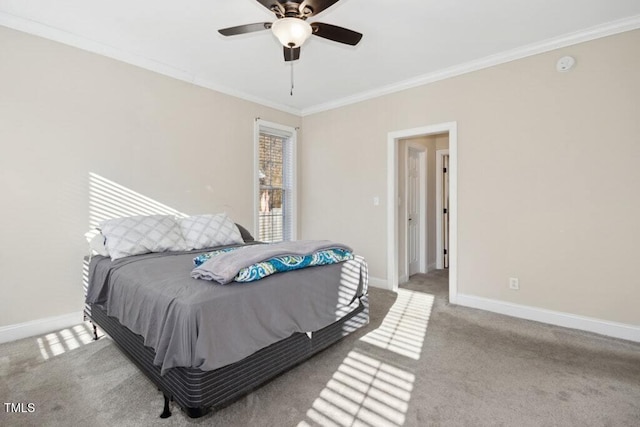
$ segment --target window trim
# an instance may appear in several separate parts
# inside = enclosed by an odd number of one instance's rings
[[[260,119],[256,119],[254,127],[254,169],[253,208],[254,223],[253,226],[253,235],[259,240],[259,218],[260,196],[259,165],[259,149],[260,133],[270,133],[279,136],[285,137],[289,139],[291,150],[291,189],[289,190],[291,197],[291,240],[297,240],[297,218],[298,214],[297,197],[297,129],[292,127]]]

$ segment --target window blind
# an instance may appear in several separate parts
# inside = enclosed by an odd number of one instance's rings
[[[258,147],[259,202],[258,207],[258,240],[266,242],[276,242],[292,240],[293,236],[293,149],[290,137],[278,133],[261,130],[259,134]]]

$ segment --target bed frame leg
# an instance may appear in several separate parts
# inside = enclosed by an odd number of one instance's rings
[[[92,322],[93,330],[93,337],[94,341],[97,341],[99,339],[97,333],[97,329],[96,325]]]
[[[164,418],[169,418],[172,414],[170,410],[170,405],[169,407],[170,399],[168,395],[164,394],[164,409],[160,417],[161,418],[166,419]]]

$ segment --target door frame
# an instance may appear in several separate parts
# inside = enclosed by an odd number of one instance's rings
[[[442,181],[443,175],[442,171],[443,167],[443,156],[449,154],[449,149],[443,149],[439,150],[436,150],[436,269],[444,269],[443,236],[442,230],[443,226],[442,221],[443,205],[442,201],[443,195],[443,183]],[[449,160],[451,164],[451,155]],[[451,170],[451,166],[450,168],[449,173]]]
[[[405,228],[405,270],[407,281],[410,276],[408,251],[409,253],[409,234],[408,213],[408,172],[409,151],[412,149],[418,152],[419,170],[419,184],[418,188],[419,198],[418,204],[419,214],[419,222],[418,226],[419,234],[419,252],[418,256],[419,260],[418,269],[418,273],[427,273],[428,248],[427,243],[427,211],[426,207],[427,195],[427,187],[426,183],[427,175],[427,156],[428,150],[426,146],[409,141],[405,141],[405,148],[404,153],[405,157],[404,178],[404,188],[405,192],[404,197],[405,201],[404,206]],[[398,280],[402,282],[403,277]]]
[[[457,121],[443,123],[396,131],[388,133],[387,144],[387,285],[389,289],[397,292],[399,283],[398,268],[398,142],[403,139],[445,133],[449,133],[450,201],[450,242],[449,273],[449,302],[453,304],[457,302],[457,175]]]

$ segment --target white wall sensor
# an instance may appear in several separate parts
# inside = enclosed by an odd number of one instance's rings
[[[569,56],[565,56],[561,58],[557,61],[556,67],[558,72],[566,72],[570,70],[575,64],[575,60],[573,57]]]

